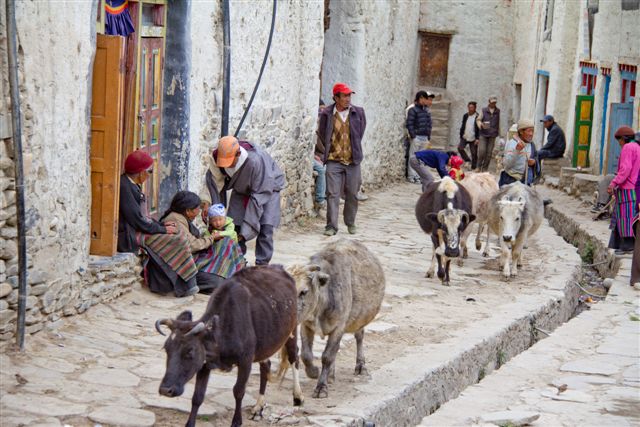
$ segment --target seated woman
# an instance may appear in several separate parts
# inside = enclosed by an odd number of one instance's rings
[[[179,191],[174,197],[169,208],[162,218],[166,222],[175,222],[180,234],[185,236],[195,259],[198,271],[197,276],[198,287],[205,293],[211,293],[225,279],[231,276],[244,265],[244,259],[231,223],[232,234],[229,234],[228,222],[224,215],[224,208],[221,204],[212,206],[214,222],[219,221],[222,214],[222,223],[202,235],[192,221],[200,215],[201,198],[191,191]]]
[[[126,252],[137,253],[141,247],[148,256],[144,264],[144,277],[151,291],[161,293],[174,292],[178,297],[192,295],[198,292],[198,288],[196,284],[196,267],[190,252],[171,258],[174,254],[170,249],[182,246],[187,247],[183,237],[177,234],[178,230],[175,223],[169,222],[161,223],[147,216],[146,201],[141,187],[152,172],[153,159],[146,153],[141,151],[136,151],[128,155],[125,161],[125,172],[120,178],[118,241],[117,248],[119,252]]]

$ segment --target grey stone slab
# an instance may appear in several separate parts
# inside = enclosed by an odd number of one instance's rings
[[[577,390],[589,390],[591,387],[591,385],[610,384],[616,383],[616,380],[614,378],[606,377],[595,375],[586,375],[582,376],[565,376],[553,381],[553,386],[559,387],[562,385],[566,385],[568,389]]]
[[[331,415],[318,415],[306,417],[308,421],[312,426],[323,427],[345,427],[351,425],[355,420],[354,418],[345,416]]]
[[[640,365],[637,363],[627,368],[623,373],[623,377],[624,381],[629,382],[640,382]]]
[[[132,408],[124,408],[116,406],[104,406],[90,413],[89,418],[95,422],[124,427],[140,427],[153,426],[155,423],[155,414],[152,412],[147,410]]]
[[[368,332],[379,333],[386,333],[394,331],[398,329],[397,325],[385,322],[379,321],[375,321],[377,322],[373,322],[366,326],[365,330]]]
[[[119,369],[115,369],[93,368],[80,376],[80,379],[89,383],[120,387],[136,387],[140,381],[139,377],[125,370]]]
[[[29,427],[55,427],[62,426],[61,421],[56,418],[52,417],[49,417],[45,418],[41,418],[36,420],[29,424]]]
[[[514,411],[499,411],[485,414],[480,417],[483,422],[494,424],[499,426],[508,425],[516,427],[521,426],[528,425],[534,422],[540,417],[540,413],[536,412]]]
[[[612,337],[608,338],[597,348],[596,352],[603,354],[613,354],[632,357],[640,357],[640,346],[638,345],[637,334],[630,334],[629,332],[628,337]]]
[[[561,371],[577,372],[587,374],[612,375],[620,371],[620,368],[603,363],[599,361],[586,358],[588,359],[581,359],[566,363],[560,367]]]
[[[184,394],[181,396],[172,398],[163,396],[158,394],[154,397],[146,395],[140,398],[143,403],[148,406],[167,409],[176,410],[184,413],[189,414],[191,410],[191,395]],[[208,401],[211,400],[207,398],[200,407],[198,411],[198,415],[214,416],[222,410],[226,410],[227,409],[220,406],[214,405]],[[187,418],[185,414],[185,423]]]
[[[3,408],[7,408],[33,414],[47,416],[65,416],[81,414],[87,412],[87,406],[83,404],[71,403],[67,401],[53,397],[26,393],[18,394],[7,394],[0,399],[0,404]]]
[[[594,402],[595,400],[594,396],[582,391],[568,390],[559,394],[555,391],[544,391],[540,394],[544,397],[559,401],[564,401],[582,403],[587,403]]]

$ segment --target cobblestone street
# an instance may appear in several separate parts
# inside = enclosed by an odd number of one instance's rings
[[[436,372],[439,386],[422,390],[427,394],[443,395],[445,401],[495,368],[497,351],[498,366],[528,346],[511,334],[518,319],[530,317],[550,303],[557,315],[571,309],[560,304],[566,284],[581,261],[574,247],[566,243],[545,222],[525,252],[525,263],[519,277],[508,282],[502,280],[497,267],[498,248],[493,247],[487,260],[473,248],[463,268],[452,264],[452,287],[443,287],[438,280],[423,278],[430,259],[431,243],[416,225],[413,208],[419,193],[418,185],[400,184],[379,192],[371,192],[369,200],[361,204],[358,218],[359,234],[354,237],[364,242],[382,260],[387,280],[386,296],[380,315],[368,328],[365,337],[365,353],[370,376],[363,378],[354,377],[355,347],[352,336],[345,336],[337,362],[336,381],[329,387],[329,399],[316,400],[310,397],[316,382],[302,375],[302,386],[306,400],[302,409],[294,411],[290,403],[290,376],[281,387],[271,383],[267,390],[268,407],[262,422],[248,420],[248,410],[257,396],[258,377],[256,364],[244,401],[246,425],[296,424],[301,425],[345,425],[356,419],[366,419],[380,406],[396,407],[392,400],[402,397],[415,381]],[[145,289],[136,289],[113,302],[92,307],[85,314],[68,319],[59,330],[43,331],[28,340],[25,354],[16,354],[3,349],[0,406],[4,425],[90,425],[163,426],[180,425],[186,421],[194,382],[189,383],[182,397],[170,399],[156,393],[164,371],[163,338],[154,331],[153,323],[157,318],[177,315],[182,310],[191,309],[197,317],[204,309],[208,297],[202,295],[181,299],[152,295]],[[322,237],[323,219],[280,230],[277,235],[275,263],[289,264],[304,261],[327,241],[348,236],[344,228],[333,238]],[[211,378],[205,401],[199,412],[199,425],[227,425],[232,414],[234,374],[216,373]],[[316,357],[322,350],[322,341],[317,338]]]

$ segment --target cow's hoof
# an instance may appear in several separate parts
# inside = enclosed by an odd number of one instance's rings
[[[442,282],[443,287],[444,286],[450,286],[450,282],[447,280],[445,281],[444,279]]]
[[[433,271],[428,271],[426,272],[424,277],[427,278],[433,278],[433,273],[434,275]]]
[[[468,257],[468,250],[466,247],[463,251],[463,255],[462,258],[467,259]]]
[[[357,363],[355,367],[355,375],[368,375],[368,371],[366,368],[364,363]]]
[[[443,279],[445,277],[445,273],[446,272],[439,270],[437,275],[439,279]]]
[[[477,251],[481,251],[480,250],[482,246],[481,242],[476,242],[475,245]]]
[[[258,407],[257,405],[252,408],[252,414],[250,419],[255,421],[264,419],[263,418],[263,411],[264,407]]]
[[[315,379],[317,379],[319,375],[319,370],[316,366],[312,365],[308,366],[305,366],[305,372],[308,378]]]
[[[488,251],[484,251],[482,254],[482,256],[486,258],[486,257],[490,256],[489,255]]]
[[[304,402],[304,398],[303,396],[297,397],[294,396],[293,401],[293,405],[296,406],[302,406]]]
[[[328,396],[328,389],[326,385],[318,385],[314,391],[312,395],[313,398],[327,398]]]
[[[459,267],[463,267],[464,263],[464,262],[463,258],[458,258],[457,263],[457,264]]]

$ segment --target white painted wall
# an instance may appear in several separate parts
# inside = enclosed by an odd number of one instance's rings
[[[421,0],[420,31],[453,33],[450,44],[446,98],[451,100],[450,119],[450,143],[457,145],[459,138],[459,129],[463,114],[467,111],[468,101],[477,101],[479,109],[487,105],[489,96],[498,96],[498,106],[501,111],[501,135],[505,135],[512,119],[512,102],[513,92],[512,81],[514,66],[514,44],[513,29],[515,8],[512,2],[503,0],[465,1],[437,0]]]
[[[276,24],[270,56],[257,94],[240,136],[262,146],[274,157],[286,174],[287,186],[282,193],[283,222],[287,222],[311,210],[312,160],[320,85],[319,76],[323,42],[323,4],[319,1],[300,3],[292,1],[279,1]],[[205,169],[204,156],[210,152],[220,135],[220,125],[222,92],[222,16],[218,3],[192,2],[192,34],[197,40],[192,49],[191,114],[191,157],[189,179],[189,188],[199,189]],[[260,69],[269,34],[271,19],[271,2],[231,1],[231,41],[232,45],[230,134],[234,132],[250,97]]]
[[[327,103],[332,102],[332,87],[337,82],[347,83],[356,93],[352,98],[353,103],[364,108],[367,118],[367,127],[363,142],[364,159],[362,165],[362,176],[365,184],[374,185],[386,183],[391,179],[401,178],[404,172],[404,152],[403,143],[406,99],[412,96],[415,67],[419,12],[419,2],[402,0],[379,1],[359,0],[331,0],[330,5],[330,26],[325,35],[324,56],[322,67],[322,98]]]

